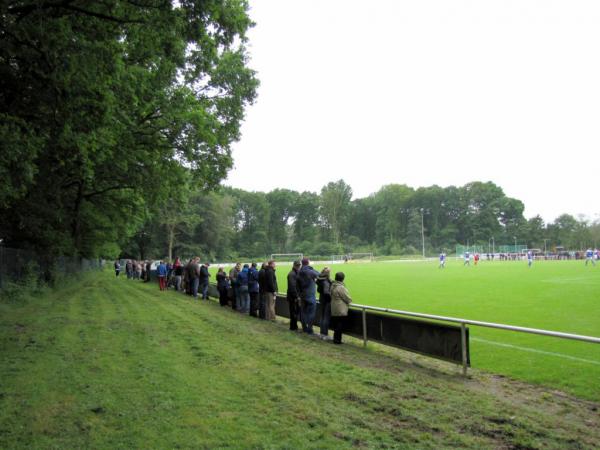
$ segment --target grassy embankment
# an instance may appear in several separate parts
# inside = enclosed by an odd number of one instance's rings
[[[284,448],[404,447],[436,448],[592,448],[600,443],[598,405],[500,377],[473,372],[471,379],[463,379],[452,366],[373,345],[366,349],[354,342],[338,346],[288,331],[283,323],[274,324],[239,315],[210,302],[198,304],[179,294],[158,292],[158,287],[114,278],[108,272],[92,274],[61,289],[15,303],[0,302],[0,448],[175,448],[179,447]]]

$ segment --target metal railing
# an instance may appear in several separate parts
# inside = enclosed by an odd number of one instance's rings
[[[466,333],[466,325],[471,325],[499,329],[503,330],[527,333],[586,342],[600,344],[600,338],[561,332],[560,332],[501,324],[451,317],[428,314],[405,311],[371,306],[358,304],[350,304],[351,308],[359,309],[362,311],[363,329],[363,345],[367,346],[366,315],[366,311],[368,310],[405,316],[429,319],[433,320],[457,323],[461,324],[462,356],[463,375],[467,374],[468,363],[467,358]]]

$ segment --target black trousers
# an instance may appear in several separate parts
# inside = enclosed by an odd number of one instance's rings
[[[254,317],[258,317],[258,312],[260,307],[259,302],[259,293],[257,292],[251,292],[250,294],[249,292],[250,300],[250,308],[249,315]]]
[[[228,302],[228,289],[225,287],[220,287],[219,290],[219,301],[221,306],[227,306]]]
[[[330,323],[331,327],[334,331],[333,342],[338,344],[342,343],[342,334],[346,326],[347,316],[332,316]]]
[[[288,296],[287,298],[290,316],[290,330],[298,330],[298,320],[300,320],[300,314],[301,310],[299,304],[298,299]]]

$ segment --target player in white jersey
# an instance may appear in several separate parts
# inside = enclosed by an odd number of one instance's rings
[[[439,268],[445,268],[446,253],[440,253],[439,258]]]

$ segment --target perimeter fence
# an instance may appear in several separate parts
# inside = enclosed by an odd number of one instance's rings
[[[4,247],[0,244],[0,290],[6,288],[9,284],[38,283],[52,283],[58,278],[72,274],[86,271],[94,269],[101,269],[104,265],[104,260],[98,259],[89,259],[77,257],[46,255],[40,254],[30,250],[9,248]]]

